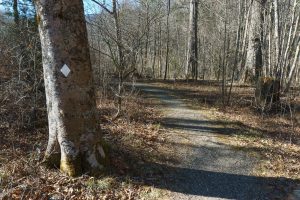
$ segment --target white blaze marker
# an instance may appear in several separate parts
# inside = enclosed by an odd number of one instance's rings
[[[69,67],[65,64],[64,64],[60,71],[62,72],[65,77],[67,77],[71,71]]]

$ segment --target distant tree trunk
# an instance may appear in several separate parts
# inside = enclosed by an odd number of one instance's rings
[[[190,68],[191,70],[192,78],[197,81],[198,73],[198,0],[191,0],[190,3],[190,9],[189,28],[188,48],[187,56],[186,69],[186,76],[188,79]]]
[[[220,80],[220,78],[222,66],[222,49],[219,50],[218,64],[217,79],[218,83]]]
[[[146,37],[145,52],[145,68],[149,67],[148,66],[148,54],[149,42],[150,30],[150,26],[149,11],[149,5],[148,3],[147,3],[146,7],[147,5],[146,12],[147,12],[146,15],[146,27],[147,25],[146,30],[147,28],[146,33]]]
[[[248,69],[248,73],[252,71],[253,78],[256,85],[255,98],[257,105],[259,105],[262,110],[268,109],[272,109],[274,104],[279,101],[280,89],[280,82],[276,79],[269,77],[262,77],[263,67],[262,43],[263,31],[262,27],[263,23],[263,10],[266,0],[252,0],[251,5],[251,10],[249,34],[249,41],[247,54],[246,67]]]
[[[297,1],[295,0],[294,3],[292,13],[292,17],[290,23],[290,27],[288,35],[287,43],[286,44],[286,48],[283,54],[281,61],[282,68],[286,69],[285,70],[284,72],[285,78],[287,74],[289,74],[288,68],[289,68],[288,64],[287,64],[289,60],[288,58],[291,53],[291,50],[289,50],[293,47],[292,45],[295,41],[296,40],[295,36],[296,38],[295,30],[297,33],[299,22],[299,16],[296,17],[297,3]],[[288,83],[287,85],[289,78],[288,80],[284,79],[285,81],[284,83],[289,87]],[[286,91],[289,89],[285,88],[285,92]],[[294,35],[293,32],[293,27],[294,29]],[[294,73],[293,71],[292,73]]]
[[[170,0],[168,0],[168,5],[167,10],[168,8],[167,15],[167,43],[166,56],[165,69],[164,80],[168,79],[167,78],[168,73],[169,69],[169,50],[170,36],[170,32],[169,28],[170,29],[169,25],[170,11]]]
[[[280,73],[281,73],[278,68],[279,68],[279,62],[281,49],[280,48],[280,38],[279,21],[279,15],[278,0],[273,0],[274,10],[274,31],[275,49],[275,71],[274,73],[278,79],[280,77]]]
[[[162,69],[163,71],[162,62],[162,29],[161,22],[159,22],[159,42],[158,46],[159,60],[158,59],[159,63],[159,77],[162,78]]]
[[[243,38],[241,48],[242,55],[241,56],[241,68],[239,74],[239,78],[240,82],[244,82],[245,80],[245,75],[247,71],[246,65],[247,53],[247,40],[249,36],[248,36],[249,34],[248,33],[251,10],[252,0],[249,7],[247,11],[246,7],[247,9],[247,4],[248,0],[245,0],[244,4],[245,4],[244,20],[245,20],[244,26],[243,29],[244,33],[243,34]]]
[[[123,40],[121,27],[120,26],[119,13],[117,7],[117,0],[112,0],[112,8],[113,6],[112,14],[114,19],[115,25],[116,35],[116,39],[118,50],[118,64],[117,68],[118,72],[118,90],[116,95],[117,97],[117,112],[114,117],[114,118],[118,118],[120,116],[122,109],[122,96],[124,76],[125,67],[124,50]]]
[[[152,75],[154,79],[156,77],[155,68],[157,53],[157,46],[156,48],[157,44],[157,38],[156,27],[155,25],[154,32],[154,43],[153,52],[154,56],[153,54],[152,70]]]
[[[299,38],[297,43],[297,47],[295,53],[293,62],[291,67],[290,68],[290,73],[288,74],[286,87],[285,88],[285,92],[288,92],[290,87],[292,83],[292,81],[296,73],[297,62],[299,64],[300,56],[300,38]],[[298,65],[298,70],[299,68],[299,67]]]
[[[236,46],[235,50],[234,65],[232,71],[230,86],[228,95],[227,104],[227,106],[230,102],[231,95],[233,84],[235,73],[236,72],[239,58],[240,41],[241,37],[241,19],[242,9],[241,0],[238,1],[239,9],[238,24],[236,40]]]
[[[189,6],[189,16],[188,33],[187,46],[186,60],[185,73],[186,79],[189,79],[190,73],[190,59],[192,55],[191,50],[192,43],[191,43],[193,35],[192,33],[193,29],[193,13],[194,9],[193,0],[190,0]]]
[[[268,76],[272,76],[273,74],[273,68],[274,66],[272,64],[272,25],[271,27],[272,21],[272,15],[271,17],[272,9],[272,5],[270,5],[269,12],[270,13],[269,16],[269,25],[268,42],[268,68],[266,70],[266,75]]]
[[[75,176],[87,172],[92,174],[101,172],[104,168],[106,157],[101,141],[100,134],[96,119],[96,108],[94,87],[87,34],[82,0],[75,0],[71,1],[63,0],[59,1],[53,0],[35,1],[41,41],[43,58],[43,65],[48,114],[49,132],[49,139],[45,157],[45,163],[52,165],[56,165],[57,158],[59,158],[61,171],[66,173],[70,176]]]
[[[292,21],[293,23],[294,21],[295,26],[294,27],[294,32],[292,35],[292,30],[293,26],[291,23],[291,25],[288,38],[288,41],[286,45],[286,49],[283,59],[283,66],[286,66],[286,64],[288,60],[288,55],[290,52],[290,48],[292,47],[291,42],[292,44],[295,40],[297,36],[296,37],[296,32],[297,32],[300,20],[299,21],[299,16],[298,16],[295,21],[295,23],[293,18]]]
[[[195,12],[194,17],[194,36],[195,40],[194,49],[194,55],[193,68],[192,66],[193,70],[193,79],[196,80],[197,80],[198,76],[198,67],[199,63],[198,54],[198,6],[199,8],[198,4],[198,0],[195,0],[194,10],[195,8],[194,14]]]
[[[206,70],[207,70],[206,63],[207,65],[206,60],[206,52],[207,54],[206,48],[209,46],[206,46],[205,39],[207,38],[203,37],[202,47],[203,55],[203,66],[202,68],[203,72],[202,79],[205,80]],[[198,47],[201,47],[200,41],[199,39],[199,43]],[[199,58],[201,57],[200,55]]]
[[[19,17],[18,4],[18,0],[13,0],[13,11],[14,21],[16,25],[19,25]]]
[[[229,40],[227,36],[227,0],[225,0],[225,10],[224,33],[224,42],[223,51],[222,68],[222,103],[224,107],[225,105],[226,88],[226,69],[227,51],[228,53],[226,46],[227,40]]]
[[[249,39],[246,62],[246,70],[254,75],[254,80],[257,81],[261,75],[262,73],[263,62],[262,51],[262,44],[261,40],[262,36],[262,26],[263,22],[262,15],[262,4],[264,0],[252,0],[250,20],[249,37]]]

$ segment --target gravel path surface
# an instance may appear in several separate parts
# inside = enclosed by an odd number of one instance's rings
[[[168,142],[173,143],[175,147],[176,153],[181,159],[180,163],[169,167],[176,170],[169,170],[164,177],[164,187],[171,192],[171,199],[179,200],[218,199],[236,199],[240,200],[267,199],[266,187],[269,183],[275,181],[270,178],[261,178],[250,175],[257,161],[257,158],[250,156],[246,153],[228,146],[220,141],[220,136],[227,137],[236,130],[224,127],[221,122],[207,119],[200,111],[194,110],[186,105],[180,98],[174,96],[173,91],[156,87],[150,84],[144,84],[140,83],[135,86],[146,93],[148,98],[152,98],[160,101],[162,105],[161,107],[164,117],[162,124],[168,131]]]

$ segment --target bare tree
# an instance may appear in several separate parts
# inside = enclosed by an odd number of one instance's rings
[[[249,35],[248,46],[246,63],[246,67],[247,71],[253,74],[254,74],[255,80],[257,81],[261,75],[262,71],[263,64],[262,53],[262,28],[261,28],[263,23],[262,14],[263,0],[252,0],[251,5],[250,25],[249,30]]]
[[[275,73],[277,77],[278,76],[280,75],[277,73],[282,73],[278,71],[279,69],[279,62],[281,50],[280,45],[280,34],[279,17],[279,13],[278,0],[273,0],[274,14],[274,33],[275,51],[275,62],[274,75]]]
[[[170,27],[169,23],[170,19],[171,5],[171,4],[170,0],[167,0],[168,4],[167,2],[167,26],[166,24],[167,32],[167,37],[166,54],[165,70],[164,75],[164,80],[166,80],[168,75],[169,67],[169,58],[170,42]]]
[[[19,25],[19,17],[18,4],[18,0],[13,0],[13,9],[14,21],[16,25]]]
[[[190,69],[191,67],[191,72],[193,80],[197,80],[198,74],[198,0],[191,0],[190,3],[190,7],[189,30],[188,49],[187,55],[186,70],[186,77],[188,78]]]
[[[288,92],[291,85],[293,79],[296,73],[297,62],[298,64],[298,70],[299,68],[300,52],[300,39],[299,37],[297,44],[297,46],[294,57],[292,64],[290,68],[290,71],[287,78],[287,83],[285,88],[285,92]]]

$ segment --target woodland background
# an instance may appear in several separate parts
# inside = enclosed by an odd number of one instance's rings
[[[130,151],[146,147],[151,149],[154,141],[164,140],[158,125],[160,114],[129,85],[138,80],[156,80],[161,86],[176,89],[194,105],[205,107],[211,115],[240,122],[247,131],[247,137],[239,138],[237,146],[252,146],[257,148],[268,147],[262,151],[266,159],[261,174],[286,177],[299,178],[299,132],[299,113],[300,61],[299,57],[300,39],[299,19],[300,15],[300,2],[296,0],[261,0],[261,12],[254,14],[252,5],[256,0],[192,1],[184,0],[126,0],[114,2],[89,0],[87,8],[99,7],[99,13],[88,13],[86,17],[90,47],[101,121],[108,143],[117,143],[125,149],[122,153],[116,151],[114,165],[122,175],[132,167],[121,158]],[[26,180],[32,183],[30,189],[40,195],[44,191],[38,189],[41,180],[35,177],[27,178],[33,172],[32,162],[39,160],[47,135],[47,125],[42,65],[41,51],[33,0],[3,0],[0,18],[0,144],[4,147],[0,155],[0,189],[12,189],[10,195],[18,194],[19,188],[14,187],[14,183]],[[251,37],[255,31],[253,16],[260,18],[261,25],[258,31],[261,44],[261,76],[265,80],[271,80],[270,85],[262,85],[268,88],[262,89],[258,97],[255,93],[258,84],[255,78],[255,73],[248,53],[253,41]],[[128,183],[124,185],[113,179],[109,179],[109,185],[118,188],[117,192],[103,190],[108,197],[117,199],[132,190],[134,195],[150,192]],[[52,191],[54,186],[49,178],[59,178],[68,189],[73,188],[74,184],[52,171],[44,189]],[[280,101],[275,104],[266,96],[274,85],[274,81],[280,82],[276,93],[280,93]],[[97,181],[83,177],[91,187],[90,193],[99,186]],[[197,50],[191,48],[190,36],[195,33],[195,27],[197,32],[196,43]],[[132,139],[127,132],[123,133],[124,128],[136,135],[135,142],[128,146]],[[74,191],[62,191],[66,197],[73,195]],[[50,173],[42,170],[34,173],[41,174]],[[26,165],[25,169],[18,169],[18,165]],[[262,139],[257,139],[257,135],[263,134]],[[138,111],[134,108],[143,105]],[[13,171],[7,169],[15,167]]]

